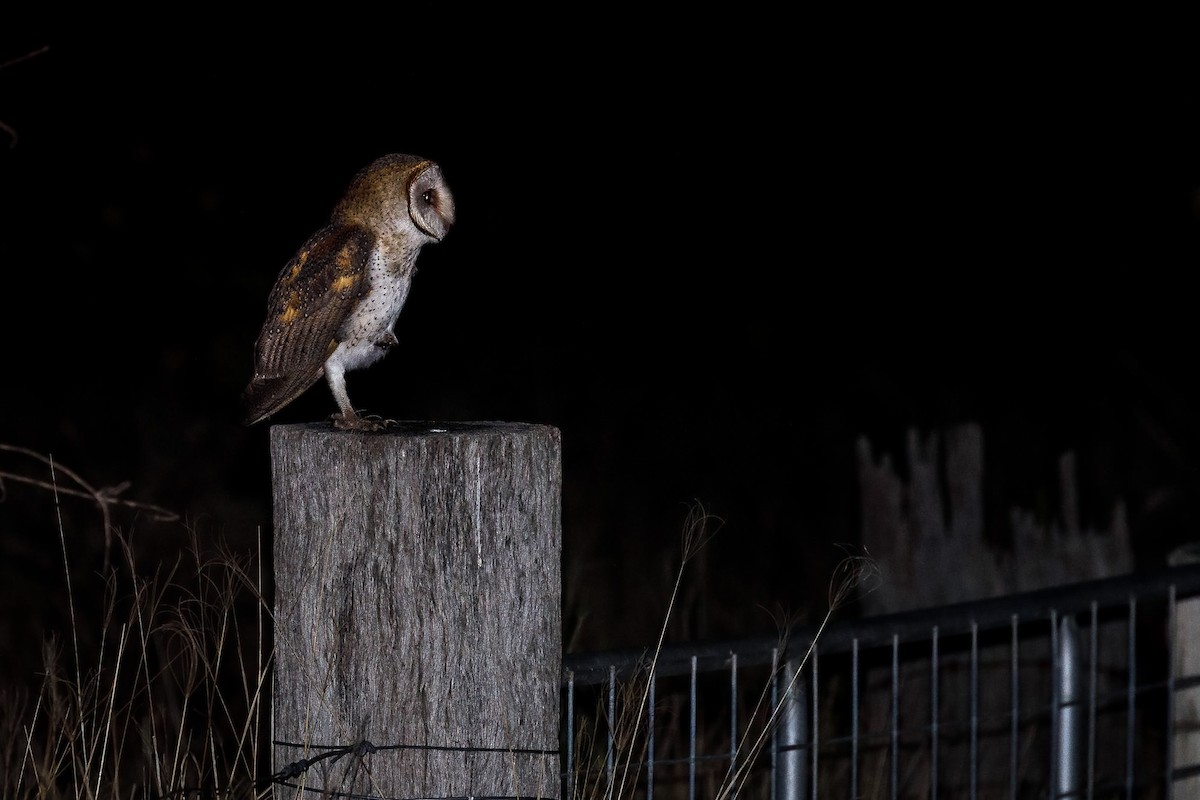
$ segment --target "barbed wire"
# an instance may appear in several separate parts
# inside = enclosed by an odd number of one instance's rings
[[[352,745],[329,745],[296,743],[274,740],[276,746],[326,751],[311,757],[291,762],[275,773],[260,778],[256,783],[256,789],[261,790],[273,784],[306,791],[319,792],[322,796],[341,798],[348,800],[535,800],[533,796],[515,795],[473,795],[432,797],[390,798],[351,792],[342,792],[325,788],[305,787],[288,781],[304,774],[307,770],[321,761],[328,760],[333,763],[348,755],[359,758],[390,750],[415,750],[449,752],[476,752],[514,754],[540,756],[556,756],[561,753],[558,749],[429,745],[425,744],[405,744],[375,745],[366,739]]]
[[[304,791],[318,793],[323,797],[340,798],[347,800],[558,800],[551,797],[527,795],[481,795],[427,796],[398,798],[347,792],[334,791],[327,788],[305,787],[292,783],[284,782],[277,785]]]

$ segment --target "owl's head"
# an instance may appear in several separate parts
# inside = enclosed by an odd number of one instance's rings
[[[390,154],[377,159],[357,174],[334,213],[334,220],[360,223],[373,229],[389,224],[397,234],[412,227],[434,241],[441,241],[455,221],[454,200],[437,163],[417,156],[405,154]]]

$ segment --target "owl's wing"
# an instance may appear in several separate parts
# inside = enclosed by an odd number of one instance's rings
[[[242,395],[243,423],[250,426],[277,412],[314,384],[323,375],[323,365],[337,343],[336,338],[339,328],[367,289],[367,263],[374,237],[363,228],[344,226],[327,226],[311,237],[281,271],[269,296],[267,317],[256,343],[254,376]]]

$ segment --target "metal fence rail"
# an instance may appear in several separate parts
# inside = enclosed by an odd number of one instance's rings
[[[1042,798],[1115,798],[1145,800],[1200,797],[1200,733],[1191,714],[1200,707],[1200,671],[1178,665],[1200,663],[1200,564],[961,604],[829,625],[818,637],[816,628],[795,629],[787,642],[758,639],[664,648],[659,654],[636,651],[567,655],[563,669],[564,798],[725,798],[967,798],[971,800]]]

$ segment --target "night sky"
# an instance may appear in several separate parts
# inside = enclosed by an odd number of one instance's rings
[[[1197,202],[1195,67],[1172,50],[1074,35],[942,39],[878,26],[810,27],[794,36],[765,20],[647,28],[614,20],[575,21],[552,35],[529,30],[476,49],[459,36],[319,18],[297,39],[209,22],[65,32],[50,24],[0,35],[0,332],[5,345],[0,442],[45,453],[99,487],[131,482],[123,497],[176,510],[202,538],[249,546],[270,521],[268,425],[240,428],[236,414],[271,282],[300,243],[323,223],[353,174],[382,153],[407,151],[438,160],[456,199],[458,223],[443,243],[427,247],[396,333],[401,345],[372,370],[348,376],[351,398],[368,412],[408,420],[501,420],[552,424],[563,432],[565,594],[577,603],[579,647],[640,645],[659,619],[676,563],[683,520],[695,500],[724,521],[692,588],[698,610],[684,634],[701,637],[774,632],[766,606],[821,612],[831,567],[858,535],[854,443],[860,435],[901,460],[905,431],[981,422],[995,502],[1048,512],[1058,455],[1078,453],[1086,524],[1101,526],[1117,498],[1127,503],[1140,560],[1150,566],[1197,529],[1200,428],[1195,390]],[[0,514],[5,580],[54,573],[62,553],[41,490],[8,482]],[[179,529],[130,514],[117,520],[151,553],[168,556]],[[336,408],[322,381],[272,422],[325,420]],[[34,475],[38,463],[1,453],[0,471]],[[78,529],[82,535],[96,515],[77,505]]]

